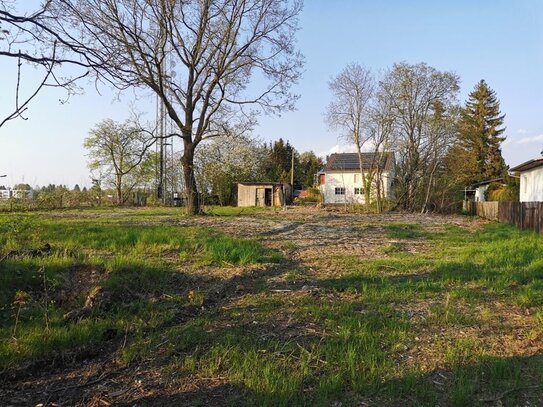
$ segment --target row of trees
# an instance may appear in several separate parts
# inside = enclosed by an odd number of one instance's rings
[[[394,151],[396,156],[396,177],[394,183],[394,193],[397,207],[410,211],[445,210],[458,203],[463,189],[472,182],[507,176],[507,168],[502,158],[500,145],[505,140],[503,124],[504,116],[500,113],[499,102],[495,94],[484,81],[479,82],[463,107],[458,104],[459,78],[455,73],[440,71],[423,63],[418,64],[398,63],[388,70],[378,79],[368,69],[357,64],[349,65],[328,83],[334,99],[327,109],[326,118],[332,128],[340,130],[342,135],[354,145],[359,155],[361,164],[360,168],[367,202],[375,198],[380,209],[382,200],[378,172],[381,155],[388,151]],[[368,163],[369,170],[362,168],[362,150],[374,151],[375,162]]]
[[[32,187],[28,184],[15,184],[12,189],[18,191],[31,191],[31,194],[26,195],[18,193],[9,201],[2,201],[2,207],[10,209],[22,210],[33,209],[45,209],[68,208],[109,205],[113,204],[114,200],[109,198],[113,195],[113,190],[103,190],[100,186],[96,184],[89,188],[84,187],[82,188],[77,184],[71,189],[65,185],[59,184],[60,185],[50,184],[42,187],[38,186]],[[0,190],[7,189],[5,186],[0,186]]]
[[[324,166],[323,161],[312,152],[298,153],[291,144],[280,139],[270,144],[263,143],[250,137],[237,135],[211,139],[202,145],[195,157],[195,181],[200,192],[200,202],[210,201],[222,205],[236,204],[236,182],[254,182],[258,181],[289,182],[293,179],[295,188],[308,188],[313,186],[315,173]],[[152,191],[158,189],[159,165],[159,154],[152,149],[156,140],[152,132],[144,130],[133,121],[121,123],[109,119],[101,122],[91,129],[84,145],[88,152],[89,165],[95,181],[106,188],[112,188],[115,192],[116,203],[121,206],[128,202],[134,191],[143,189]],[[177,192],[185,191],[185,186],[179,164],[183,158],[183,154],[177,151],[172,157],[168,157],[164,166],[167,185]]]
[[[223,139],[215,139],[204,145],[196,156],[197,180],[202,192],[216,198],[219,204],[224,205],[236,204],[235,182],[290,182],[294,180],[293,185],[295,189],[306,189],[314,186],[315,182],[314,176],[324,165],[323,160],[312,151],[300,153],[288,142],[281,139],[269,144],[262,143],[256,140],[245,137],[238,137],[227,140],[226,144]]]

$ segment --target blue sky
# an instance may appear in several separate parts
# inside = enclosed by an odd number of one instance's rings
[[[323,114],[330,99],[327,81],[351,62],[357,62],[379,73],[396,62],[405,61],[411,63],[425,62],[438,69],[457,72],[461,79],[460,101],[464,101],[477,82],[483,78],[497,93],[505,118],[507,140],[503,146],[504,159],[511,166],[538,156],[543,147],[543,0],[422,1],[306,0],[298,35],[299,47],[306,57],[305,75],[295,89],[301,95],[296,111],[277,117],[263,117],[254,132],[265,140],[288,139],[299,151],[312,150],[320,154],[338,150],[337,134],[329,131],[323,119]],[[82,143],[89,129],[102,119],[124,120],[128,117],[133,94],[127,93],[119,101],[115,93],[103,86],[100,96],[90,85],[83,95],[75,96],[66,104],[59,103],[62,92],[51,90],[41,93],[30,107],[27,121],[13,121],[0,129],[0,173],[8,173],[7,184],[24,181],[33,185],[55,183],[89,185],[89,178]],[[10,61],[0,60],[0,115],[8,111],[12,96],[14,69]],[[139,110],[154,111],[155,102],[153,97],[141,97],[137,104]],[[26,78],[31,78],[34,72],[26,71]]]

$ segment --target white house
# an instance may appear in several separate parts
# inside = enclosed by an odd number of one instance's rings
[[[517,166],[511,169],[510,171],[519,173],[520,177],[520,202],[543,202],[543,158],[539,158],[537,159],[533,159]]]
[[[320,190],[324,198],[324,203],[332,204],[339,203],[350,203],[363,204],[365,200],[362,178],[360,170],[360,165],[359,158],[357,153],[338,153],[329,155],[325,168],[318,175]],[[380,153],[362,153],[362,167],[365,173],[378,165],[380,172],[380,179],[383,196],[390,199],[395,166],[394,153],[390,152],[384,152]]]

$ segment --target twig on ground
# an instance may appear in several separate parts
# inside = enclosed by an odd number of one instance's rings
[[[54,392],[54,393],[62,391],[72,390],[75,389],[92,385],[100,382],[107,378],[109,376],[109,372],[104,372],[97,378],[93,380],[88,381],[84,383],[79,383],[81,384],[67,386],[60,388],[50,390],[50,392]]]

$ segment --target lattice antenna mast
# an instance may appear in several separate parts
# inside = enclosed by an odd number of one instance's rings
[[[167,142],[168,135],[171,134],[171,121],[168,120],[168,116],[166,112],[166,107],[163,100],[157,94],[156,116],[158,137],[157,148],[158,157],[157,180],[157,198],[165,205],[168,201],[167,197],[168,193],[167,183],[168,181],[168,168],[167,163],[168,159]],[[160,75],[167,83],[167,71],[172,63],[170,48],[167,48],[163,51],[156,52],[164,52],[160,69]],[[164,91],[167,97],[171,98],[171,94],[170,86],[166,85]],[[165,29],[159,22],[159,28],[161,37],[168,35],[161,30]]]
[[[156,151],[159,159],[157,165],[156,171],[157,177],[157,199],[164,204],[168,204],[173,202],[174,193],[177,187],[176,182],[175,169],[174,138],[170,136],[175,133],[173,120],[169,116],[163,100],[157,94],[156,110],[157,136]],[[173,105],[174,98],[173,91],[168,81],[173,81],[176,76],[176,64],[173,55],[172,45],[168,42],[165,48],[158,51],[164,53],[160,69],[160,73],[166,85],[164,90],[166,98],[168,98]],[[159,23],[159,30],[165,30],[165,28]],[[161,35],[167,35],[163,31]],[[170,151],[167,150],[170,145]]]

